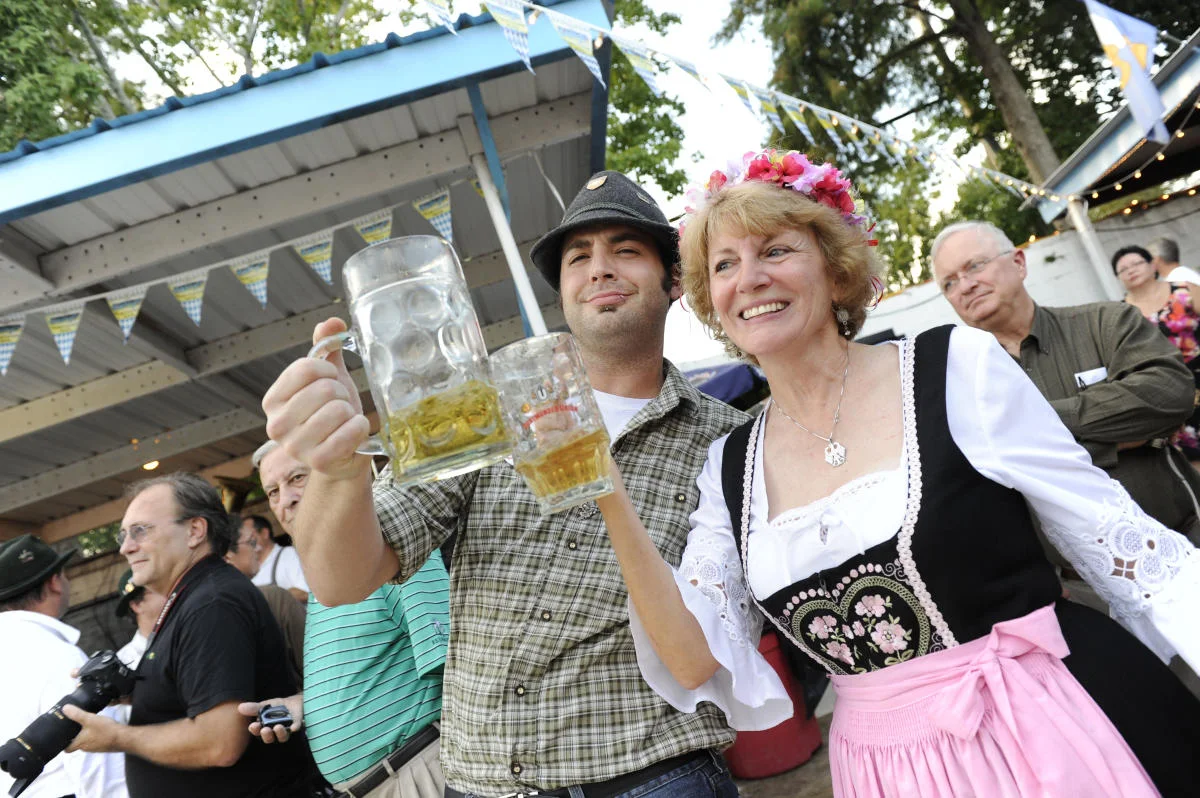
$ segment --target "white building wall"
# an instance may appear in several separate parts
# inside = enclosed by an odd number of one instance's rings
[[[1035,301],[1045,306],[1066,306],[1106,300],[1085,255],[1078,234],[1073,230],[1042,239],[1025,247],[1028,270],[1026,284]],[[1163,203],[1149,210],[1108,218],[1095,227],[1104,251],[1110,254],[1122,246],[1133,244],[1144,246],[1153,239],[1162,236],[1175,239],[1180,244],[1182,264],[1200,268],[1200,196],[1184,197]],[[927,282],[885,300],[869,314],[861,334],[868,335],[888,329],[910,336],[935,326],[958,322],[957,316],[934,282]]]

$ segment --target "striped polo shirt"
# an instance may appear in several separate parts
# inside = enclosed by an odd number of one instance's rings
[[[402,585],[384,585],[359,604],[326,608],[310,595],[304,641],[304,710],[308,741],[320,772],[333,784],[354,780],[420,730],[439,719],[441,711],[442,677],[449,631],[448,599],[449,581],[440,553],[435,550],[423,566]]]

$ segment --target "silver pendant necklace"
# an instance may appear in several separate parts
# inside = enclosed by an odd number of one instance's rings
[[[813,431],[787,413],[777,402],[773,402],[773,406],[788,420],[796,426],[811,435],[826,442],[824,453],[825,462],[835,468],[842,466],[846,461],[847,452],[844,445],[834,440],[838,423],[850,365],[849,360],[849,351],[847,350],[845,367],[843,375],[839,397],[835,410],[831,432],[827,437]]]

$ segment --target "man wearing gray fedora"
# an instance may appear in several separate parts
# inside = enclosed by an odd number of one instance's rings
[[[69,582],[63,568],[76,551],[59,554],[32,535],[23,535],[0,547],[0,640],[4,640],[5,654],[0,659],[0,742],[16,736],[76,688],[77,682],[72,673],[88,660],[77,644],[81,632],[59,620],[69,607]],[[72,794],[79,798],[119,798],[126,795],[123,755],[76,752],[56,755],[21,795],[25,798],[58,798]],[[8,774],[0,771],[0,791],[7,793],[14,781]]]
[[[305,499],[293,524],[293,537],[315,596],[324,604],[357,602],[385,582],[406,580],[452,534],[458,533],[451,564],[450,646],[445,669],[441,757],[449,797],[641,795],[645,798],[723,798],[738,794],[719,752],[735,738],[720,711],[708,704],[682,713],[657,696],[640,677],[634,649],[624,582],[594,502],[545,518],[513,466],[503,462],[460,477],[400,489],[385,475],[371,484],[370,458],[355,454],[369,428],[339,353],[326,362],[305,358],[288,366],[264,398],[268,432],[290,455],[311,467]],[[558,290],[567,325],[575,337],[611,439],[611,452],[660,551],[667,560],[678,565],[698,497],[696,482],[711,442],[741,423],[745,416],[699,393],[662,355],[667,309],[681,294],[676,232],[649,194],[623,174],[607,171],[592,175],[567,208],[562,222],[534,245],[530,257],[550,285]],[[345,328],[338,319],[319,324],[313,335],[323,337]]]

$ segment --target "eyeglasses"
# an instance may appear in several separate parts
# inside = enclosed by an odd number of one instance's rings
[[[960,285],[963,278],[969,277],[973,279],[980,275],[985,268],[997,260],[1016,251],[1011,249],[999,253],[989,258],[980,259],[970,262],[958,271],[953,273],[942,282],[941,287],[944,294],[949,295],[955,292]]]
[[[257,535],[251,534],[252,535],[237,538],[233,541],[233,545],[230,550],[237,551],[244,547],[248,548],[254,552],[259,551],[260,547],[259,541]]]
[[[135,524],[128,528],[123,528],[118,531],[116,538],[118,548],[122,547],[124,542],[131,537],[135,544],[140,544],[145,538],[151,529],[155,528],[156,524],[151,523],[149,524]],[[180,523],[190,518],[183,517],[174,520],[172,523]]]
[[[1122,275],[1134,269],[1149,265],[1149,261],[1142,259],[1135,261],[1126,263],[1116,270],[1116,275]]]

